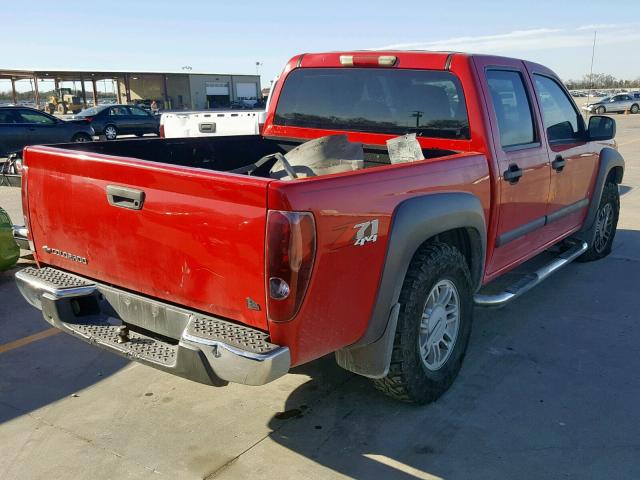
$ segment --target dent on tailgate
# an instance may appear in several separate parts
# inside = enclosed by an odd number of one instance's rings
[[[59,267],[94,279],[192,308],[266,329],[264,274],[264,242],[266,215],[266,191],[268,180],[250,177],[244,178],[219,173],[94,154],[75,153],[47,147],[29,147],[25,155],[29,168],[29,197],[31,228],[39,262]],[[111,184],[144,191],[145,198],[141,211],[111,206],[107,200],[106,189]],[[64,255],[56,254],[55,250],[86,259],[86,263],[75,261]]]

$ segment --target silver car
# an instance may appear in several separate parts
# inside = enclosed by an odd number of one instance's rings
[[[602,114],[607,113],[628,111],[634,114],[640,112],[640,92],[635,92],[631,93],[623,93],[604,98],[584,106],[582,108],[590,113]]]

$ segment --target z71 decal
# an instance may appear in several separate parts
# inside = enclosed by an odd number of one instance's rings
[[[354,246],[363,246],[370,241],[371,243],[376,242],[377,239],[379,220],[375,219],[370,221],[365,222],[354,225],[354,229],[358,228],[355,238]]]

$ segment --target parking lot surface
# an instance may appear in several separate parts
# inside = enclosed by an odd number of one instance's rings
[[[367,380],[339,369],[331,356],[293,370],[290,374],[264,387],[232,385],[222,388],[202,386],[114,356],[49,328],[39,312],[25,303],[14,285],[12,272],[0,273],[0,479],[106,479],[110,478],[225,479],[338,479],[527,478],[624,479],[640,478],[640,348],[640,116],[617,115],[619,148],[628,163],[621,191],[622,210],[613,253],[599,262],[571,265],[502,310],[477,310],[470,346],[461,374],[448,393],[435,403],[422,407],[401,404],[380,395]],[[0,204],[21,224],[19,189],[0,186]]]

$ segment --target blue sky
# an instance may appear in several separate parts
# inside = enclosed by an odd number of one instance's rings
[[[564,79],[579,78],[589,70],[593,29],[599,30],[594,71],[626,78],[640,78],[640,2],[636,0],[597,2],[563,0],[454,2],[450,1],[350,1],[320,0],[315,2],[293,1],[209,1],[111,0],[106,2],[31,0],[19,2],[13,1],[2,9],[2,40],[0,44],[0,68],[37,68],[160,71],[180,71],[181,66],[190,65],[194,72],[255,73],[258,60],[264,84],[280,71],[286,61],[296,53],[331,50],[381,48],[389,46],[411,49],[449,49],[516,56],[543,63],[553,69]]]

